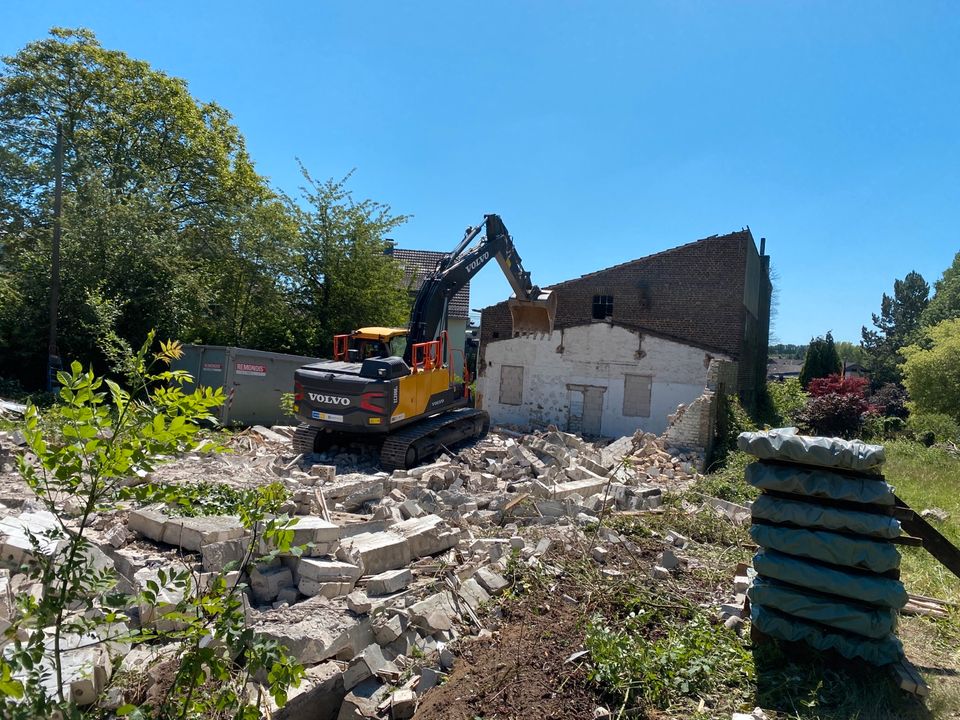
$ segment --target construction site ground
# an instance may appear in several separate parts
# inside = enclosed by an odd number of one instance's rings
[[[903,616],[899,631],[907,654],[931,689],[925,700],[902,691],[891,674],[862,664],[751,638],[749,613],[743,611],[743,575],[755,549],[748,534],[750,489],[739,479],[738,458],[717,474],[702,475],[695,469],[701,458],[677,452],[642,434],[602,447],[559,432],[525,435],[507,429],[456,449],[423,472],[378,473],[374,454],[349,450],[320,457],[293,457],[284,427],[228,434],[229,454],[191,453],[163,465],[149,480],[154,483],[198,483],[245,487],[281,480],[290,492],[289,510],[303,517],[320,515],[317,498],[324,494],[335,525],[432,522],[429,530],[410,537],[444,549],[408,560],[413,577],[404,600],[380,601],[368,590],[371,573],[352,581],[350,598],[305,584],[286,589],[289,602],[261,595],[248,615],[252,627],[296,643],[289,631],[318,608],[357,619],[357,594],[372,617],[403,616],[403,624],[418,622],[416,606],[449,591],[469,604],[450,616],[453,627],[420,623],[404,648],[378,640],[398,675],[391,681],[378,674],[358,686],[299,706],[273,715],[277,718],[389,717],[389,695],[401,686],[417,690],[416,718],[463,720],[566,718],[947,718],[960,718],[960,609],[960,582],[918,548],[904,548],[904,581],[909,592],[946,601],[934,615]],[[887,478],[911,506],[939,510],[938,528],[956,543],[960,538],[960,457],[946,449],[896,441],[888,446]],[[182,561],[182,551],[137,531],[135,505],[101,519],[98,540],[139,558],[149,567]],[[0,459],[0,521],[36,509],[30,492],[14,471],[15,426],[8,426]],[[303,663],[348,674],[365,651],[361,645],[318,651],[314,642]],[[167,658],[127,683],[128,703],[161,692],[172,662]],[[362,567],[357,550],[345,539],[337,557]],[[355,694],[370,683],[373,701],[365,704]]]

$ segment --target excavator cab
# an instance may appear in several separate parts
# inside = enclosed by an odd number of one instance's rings
[[[405,351],[408,330],[404,328],[368,327],[354,331],[353,333],[334,336],[334,360],[355,363],[360,363],[369,358],[402,357]]]

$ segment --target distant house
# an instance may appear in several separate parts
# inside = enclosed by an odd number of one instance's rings
[[[869,372],[867,368],[860,364],[855,362],[850,363],[846,363],[844,367],[844,377],[854,377],[869,378]]]
[[[427,275],[435,270],[438,264],[448,253],[438,251],[420,250],[391,247],[386,252],[400,263],[404,270],[404,283],[411,295],[411,299],[415,297]],[[456,372],[462,373],[461,354],[465,349],[466,331],[468,321],[470,297],[469,283],[453,297],[450,304],[448,318],[448,331],[450,342],[450,347],[454,349]]]
[[[767,379],[780,381],[791,378],[798,378],[802,369],[803,362],[799,360],[790,358],[771,358],[767,366]]]

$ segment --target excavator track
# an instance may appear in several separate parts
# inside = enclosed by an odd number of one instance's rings
[[[307,454],[314,453],[316,448],[316,443],[319,432],[319,428],[314,427],[307,424],[300,424],[297,428],[292,438],[292,445],[296,453],[301,454]]]
[[[380,457],[382,470],[408,469],[436,454],[446,446],[473,437],[484,436],[489,428],[489,415],[484,411],[473,408],[465,408],[439,415],[405,427],[394,433],[390,434],[383,444]]]

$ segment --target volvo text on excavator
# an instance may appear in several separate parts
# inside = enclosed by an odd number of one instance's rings
[[[334,338],[334,359],[300,367],[295,373],[295,408],[300,424],[294,436],[294,447],[301,453],[318,452],[331,445],[353,440],[382,441],[380,458],[383,469],[411,468],[455,442],[487,433],[490,418],[485,411],[470,407],[469,384],[465,362],[463,378],[454,375],[454,351],[450,348],[447,333],[448,307],[453,296],[494,257],[497,261],[515,293],[509,302],[515,335],[552,332],[556,312],[557,296],[532,284],[501,217],[490,214],[478,226],[468,228],[462,240],[424,280],[416,296],[407,328],[366,327]],[[473,248],[470,244],[485,230],[485,234]]]

